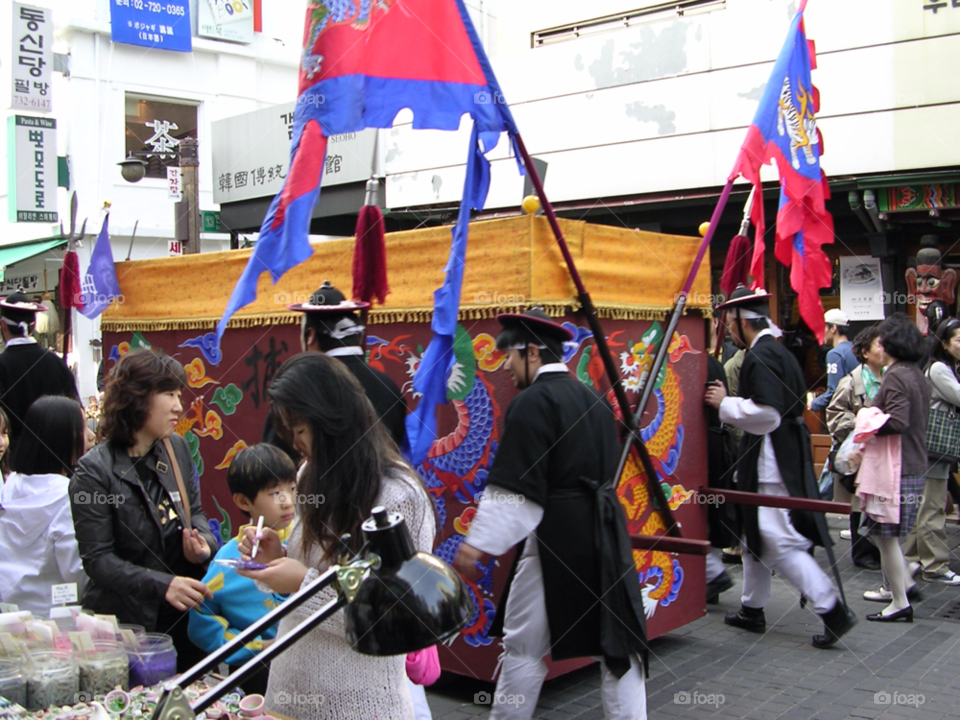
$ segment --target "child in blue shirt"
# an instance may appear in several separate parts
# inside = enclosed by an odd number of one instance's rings
[[[295,516],[295,502],[297,487],[295,466],[287,455],[272,445],[258,444],[243,450],[236,455],[229,466],[227,481],[234,502],[255,526],[260,517],[264,517],[264,526],[274,529],[285,543]],[[253,580],[239,576],[234,569],[211,562],[203,581],[213,593],[212,599],[205,599],[201,606],[192,610],[189,615],[189,638],[208,654],[217,650],[276,606],[275,596],[261,592]],[[226,659],[232,670],[243,665],[274,640],[277,628],[274,626]],[[265,665],[261,671],[242,684],[247,693],[265,693],[269,666]],[[241,558],[237,544],[248,524],[239,528],[238,536],[227,543],[216,553],[215,560]]]

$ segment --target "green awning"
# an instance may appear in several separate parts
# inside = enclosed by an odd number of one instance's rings
[[[0,282],[4,279],[4,272],[7,267],[52,249],[67,245],[67,239],[63,238],[47,239],[37,240],[0,246]]]

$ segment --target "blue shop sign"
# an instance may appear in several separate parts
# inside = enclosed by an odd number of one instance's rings
[[[111,16],[111,36],[113,42],[124,43],[146,47],[172,51],[188,52],[192,50],[192,30],[189,5],[189,0],[110,0]]]

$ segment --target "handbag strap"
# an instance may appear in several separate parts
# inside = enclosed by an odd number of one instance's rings
[[[177,484],[181,500],[180,504],[183,509],[186,519],[185,528],[192,528],[189,495],[187,494],[181,470],[172,444],[169,438],[164,438],[162,442],[170,460]]]

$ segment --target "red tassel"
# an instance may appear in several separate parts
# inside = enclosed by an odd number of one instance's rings
[[[61,307],[68,308],[75,307],[79,309],[84,308],[81,299],[81,287],[78,257],[76,251],[68,251],[64,255],[59,287]]]
[[[752,245],[750,239],[743,235],[738,235],[733,238],[726,257],[720,282],[720,290],[728,297],[739,284],[746,284],[752,255]]]
[[[360,209],[356,229],[356,244],[354,250],[352,269],[353,281],[353,299],[363,302],[371,302],[375,296],[379,304],[383,304],[389,291],[387,276],[385,241],[385,228],[383,216],[379,207],[375,205],[365,205]]]

